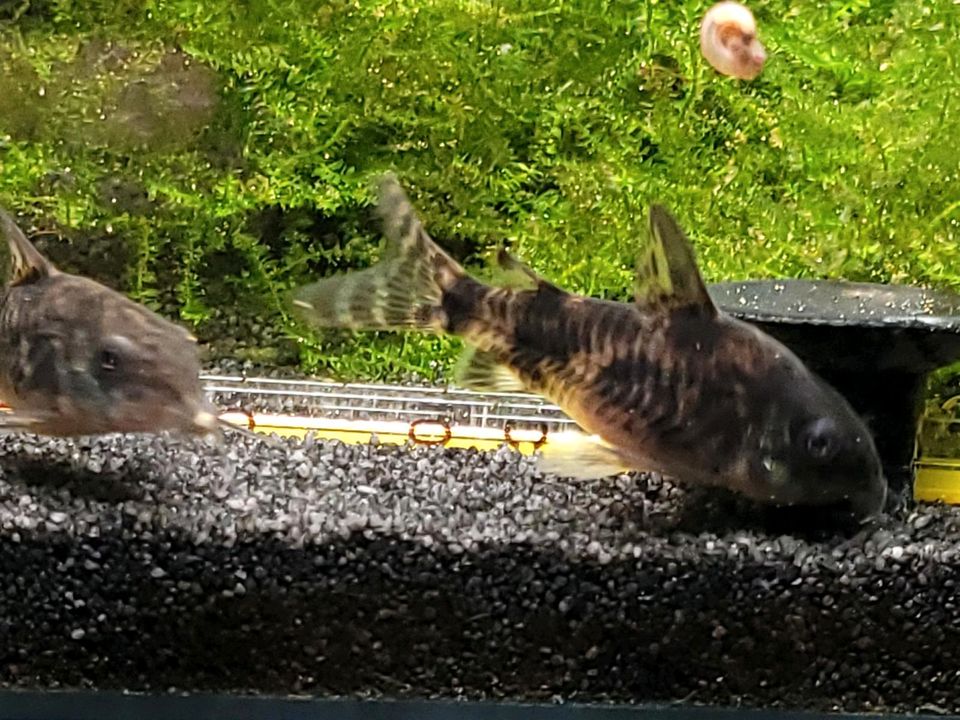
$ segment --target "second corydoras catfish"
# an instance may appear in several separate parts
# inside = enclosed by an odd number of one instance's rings
[[[763,332],[720,311],[708,296],[689,242],[673,217],[662,206],[652,205],[649,216],[650,239],[638,267],[635,303],[610,302],[567,293],[502,251],[499,264],[526,280],[527,287],[491,287],[472,278],[429,237],[397,181],[390,175],[381,182],[379,208],[387,244],[382,261],[368,269],[324,279],[295,291],[293,303],[307,320],[319,326],[365,329],[416,329],[460,336],[471,346],[460,368],[458,383],[480,390],[522,390],[545,395],[591,435],[586,442],[544,445],[542,470],[569,477],[600,477],[634,469],[660,472],[683,482],[726,487],[763,503],[821,505],[847,501],[860,518],[880,513],[887,493],[880,462],[869,430],[841,395],[812,373],[790,350]]]
[[[221,424],[215,409],[205,398],[199,376],[200,364],[196,342],[188,332],[124,296],[92,280],[57,270],[27,239],[7,214],[0,211],[0,230],[6,236],[11,253],[12,277],[0,297],[0,400],[12,407],[13,413],[0,413],[0,430],[23,430],[50,435],[67,436],[122,432],[155,432],[170,430],[206,435]]]

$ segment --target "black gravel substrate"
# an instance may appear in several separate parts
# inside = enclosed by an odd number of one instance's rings
[[[689,703],[851,710],[960,711],[960,611],[957,599],[960,510],[928,505],[860,531],[792,532],[770,528],[785,517],[745,513],[745,503],[684,491],[646,475],[576,483],[543,478],[518,454],[279,440],[270,443],[232,435],[221,448],[173,438],[103,438],[86,442],[3,436],[0,444],[0,684],[17,687],[294,693],[356,696],[453,697],[635,702],[683,700]]]
[[[154,694],[77,690],[47,692],[16,690],[0,690],[0,720],[170,720],[175,717],[195,720],[367,720],[857,720],[889,718],[891,715],[874,715],[831,713],[769,709],[720,708],[683,704],[655,704],[517,703],[506,701],[477,701],[380,698],[376,699],[333,698],[300,696],[283,698],[263,695],[191,694],[158,693]],[[958,717],[930,714],[897,714],[904,720],[954,720]]]
[[[0,689],[0,720],[170,720],[175,717],[195,720],[367,720],[849,720],[884,719],[892,716],[765,709],[722,708],[681,704],[653,704],[519,703],[504,701],[470,701],[443,699],[406,699],[386,698],[368,699],[311,697],[307,696],[281,697],[261,695],[164,693],[140,694],[112,691],[67,690],[49,692]],[[927,714],[895,714],[901,720],[955,720],[958,716]]]

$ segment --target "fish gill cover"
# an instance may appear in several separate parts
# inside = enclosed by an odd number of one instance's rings
[[[406,2],[283,0],[269,3],[25,0],[0,7],[0,198],[50,258],[66,271],[85,273],[192,327],[211,353],[350,379],[444,378],[459,347],[455,339],[388,334],[356,336],[336,329],[305,333],[282,302],[290,288],[335,272],[367,266],[377,259],[381,240],[372,212],[371,179],[392,168],[402,178],[436,238],[473,272],[481,270],[502,244],[544,276],[576,292],[614,299],[629,297],[647,201],[657,200],[674,209],[690,235],[707,282],[750,277],[830,277],[960,288],[957,185],[960,157],[955,57],[960,53],[960,19],[954,2],[831,1],[814,4],[772,1],[751,3],[768,57],[761,76],[747,83],[718,75],[699,54],[699,26],[709,3],[633,1]]]

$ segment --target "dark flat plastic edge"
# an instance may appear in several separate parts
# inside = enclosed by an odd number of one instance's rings
[[[960,294],[942,290],[923,288],[918,286],[855,282],[839,280],[789,279],[757,279],[753,280],[715,282],[707,285],[707,292],[721,310],[742,320],[780,324],[870,328],[912,329],[953,334],[960,332]],[[846,291],[862,292],[863,298],[846,298],[841,302],[826,300],[831,295]],[[868,296],[877,293],[900,295],[899,302],[886,302]],[[754,300],[744,300],[749,295],[754,295]],[[806,306],[806,310],[798,309],[797,305]]]
[[[640,720],[734,720],[796,720],[886,718],[913,720],[921,718],[956,718],[948,715],[903,715],[819,713],[798,711],[662,705],[533,704],[444,700],[382,700],[326,699],[206,694],[190,695],[152,695],[86,691],[0,691],[0,720],[276,720]]]

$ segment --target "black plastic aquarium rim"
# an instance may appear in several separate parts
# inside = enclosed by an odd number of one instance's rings
[[[636,705],[536,704],[438,700],[375,700],[288,698],[230,695],[152,695],[86,691],[0,691],[0,720],[172,720],[182,718],[193,720],[392,720],[635,720],[727,720],[733,718],[748,718],[752,720],[838,720],[860,718],[897,718],[903,720],[925,718],[956,718],[952,715],[820,713],[800,711],[700,707],[676,705]]]

